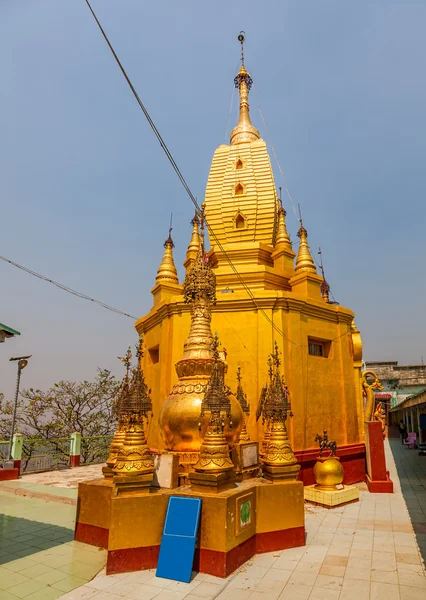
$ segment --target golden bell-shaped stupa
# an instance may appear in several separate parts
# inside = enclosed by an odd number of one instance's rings
[[[176,365],[176,370],[179,380],[162,406],[159,416],[160,430],[167,450],[182,453],[198,453],[207,429],[207,419],[202,420],[200,429],[200,420],[201,404],[214,367],[213,338],[211,330],[211,306],[215,301],[216,279],[205,254],[202,240],[196,258],[188,273],[184,283],[184,300],[191,305],[191,325],[189,335],[184,345],[183,357]],[[240,403],[231,394],[230,398],[232,429],[226,426],[224,432],[228,444],[231,445],[238,441],[242,425],[243,417]],[[227,368],[224,363],[225,373]]]

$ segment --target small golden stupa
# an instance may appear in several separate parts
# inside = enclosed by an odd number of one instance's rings
[[[216,302],[216,280],[204,250],[204,242],[202,234],[196,257],[190,267],[183,286],[184,300],[191,308],[191,322],[189,335],[184,344],[183,358],[176,363],[176,372],[179,379],[161,408],[159,418],[159,424],[166,450],[178,453],[183,472],[189,472],[198,460],[201,441],[205,437],[209,420],[202,420],[200,430],[200,409],[214,368],[219,368],[225,373],[227,368],[225,361],[220,361],[220,368],[215,357],[214,340],[211,330],[211,306]],[[224,428],[224,434],[228,444],[231,445],[238,441],[243,419],[239,402],[230,393],[229,400],[232,429],[227,422]],[[195,220],[194,227],[199,224]]]

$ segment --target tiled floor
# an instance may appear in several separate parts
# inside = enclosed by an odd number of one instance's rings
[[[0,491],[0,600],[16,600],[21,597],[30,600],[54,600],[69,591],[91,580],[106,563],[106,551],[73,541],[75,518],[75,506],[33,498],[27,498]]]
[[[63,596],[63,600],[80,600],[92,598],[99,600],[118,600],[123,597],[135,600],[197,600],[318,600],[426,600],[426,579],[418,544],[426,544],[426,533],[418,532],[415,536],[410,520],[410,514],[422,520],[425,508],[424,493],[424,463],[417,465],[416,453],[400,447],[398,440],[390,440],[401,476],[402,491],[408,500],[408,510],[401,488],[392,454],[387,443],[387,463],[395,484],[395,493],[391,495],[362,492],[360,502],[331,510],[306,505],[307,543],[305,547],[256,556],[242,568],[225,580],[197,573],[190,585],[156,578],[154,570],[110,576],[101,573],[87,584]]]
[[[198,600],[202,598],[214,600],[426,600],[426,579],[421,557],[426,551],[426,457],[419,457],[418,452],[403,448],[398,440],[391,439],[387,449],[387,461],[395,487],[394,495],[361,493],[361,502],[329,511],[306,504],[307,547],[256,556],[242,568],[225,580],[197,573],[190,585],[156,578],[154,570],[106,577],[103,571],[95,577],[105,564],[105,551],[72,541],[76,506],[0,492],[0,576],[0,600],[23,598],[33,600],[76,599],[117,600],[124,597],[134,600]],[[76,478],[85,478],[82,469],[67,482],[70,473],[50,475],[46,481],[22,479],[19,488],[49,496],[75,495],[76,490],[63,490]]]
[[[426,456],[419,456],[418,450],[413,450],[403,447],[399,439],[390,439],[390,444],[395,461],[399,479],[400,488],[407,506],[415,533],[417,537],[417,541],[424,560],[426,563]]]

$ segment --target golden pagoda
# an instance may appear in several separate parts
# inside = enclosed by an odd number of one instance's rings
[[[312,465],[317,456],[313,441],[316,431],[326,429],[336,431],[336,441],[344,457],[348,483],[363,480],[365,472],[364,457],[363,399],[360,378],[362,347],[359,331],[353,326],[354,312],[329,300],[326,281],[317,271],[308,242],[308,228],[300,221],[297,235],[300,241],[294,248],[287,229],[286,214],[278,195],[267,147],[259,132],[251,122],[249,100],[252,79],[245,65],[244,58],[234,81],[240,98],[238,123],[230,134],[230,143],[220,145],[214,153],[203,203],[203,215],[197,212],[188,231],[189,245],[184,264],[187,277],[200,249],[200,229],[203,216],[208,224],[210,251],[202,251],[201,260],[207,259],[216,279],[216,302],[211,306],[213,331],[218,331],[228,350],[228,386],[236,391],[238,366],[244,371],[244,389],[250,404],[260,397],[266,374],[265,357],[272,353],[276,341],[282,351],[282,373],[292,393],[292,410],[294,414],[286,433],[301,467],[300,477],[307,483],[313,483]],[[184,411],[169,419],[164,417],[170,394],[179,394],[184,383],[174,367],[181,359],[181,351],[191,324],[192,314],[174,270],[170,279],[158,278],[164,267],[164,258],[152,292],[154,297],[152,309],[135,323],[138,333],[144,335],[147,351],[143,360],[143,369],[152,394],[154,416],[161,412],[160,422],[151,424],[148,440],[150,448],[180,452],[181,462],[194,462],[202,441],[193,412],[190,416]],[[253,414],[246,419],[246,429],[251,440],[262,443],[265,429]],[[170,243],[167,256],[168,266],[173,263]]]

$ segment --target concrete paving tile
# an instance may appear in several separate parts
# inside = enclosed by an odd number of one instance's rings
[[[403,586],[400,585],[399,588],[400,596],[400,600],[425,600],[425,595],[424,590],[411,587]]]
[[[1,596],[1,600],[17,600],[17,596],[13,595],[6,591],[2,591]]]
[[[349,556],[347,567],[351,569],[357,568],[358,569],[369,570],[371,569],[372,561],[368,558],[353,558]]]
[[[21,574],[9,571],[7,575],[5,576],[2,575],[0,579],[0,590],[8,590],[13,587],[20,584],[30,581],[27,577],[21,575]]]
[[[118,594],[113,594],[108,591],[104,591],[98,594],[99,597],[99,600],[103,599],[101,600],[122,600],[122,596],[116,595]],[[182,599],[177,599],[180,600]]]
[[[295,561],[287,560],[285,556],[280,556],[275,562],[272,568],[276,569],[280,569],[284,570],[293,571],[295,568],[299,563],[299,561],[293,560]]]
[[[61,600],[89,600],[95,596],[99,592],[93,588],[89,588],[85,586],[83,586],[72,591],[62,596],[61,595]]]
[[[402,554],[409,554],[418,555],[418,546],[413,544],[412,546],[404,546],[400,545],[396,547],[396,552]]]
[[[183,592],[187,594],[191,592],[201,584],[198,580],[192,580],[191,582],[187,583],[186,582],[174,581],[167,589],[172,591]],[[126,580],[123,580],[122,584],[126,583]]]
[[[183,600],[186,594],[185,592],[179,592],[168,589],[167,589],[160,591],[160,593],[155,598],[158,600]]]
[[[262,578],[253,576],[243,573],[238,573],[229,583],[227,586],[227,589],[232,590],[237,589],[254,591],[254,590]]]
[[[324,575],[336,577],[344,577],[346,571],[346,567],[344,566],[340,566],[325,564],[323,563],[320,569],[319,574]]]
[[[348,562],[348,558],[349,557],[345,556],[336,555],[328,553],[325,558],[323,562],[323,566],[331,566],[346,567]]]
[[[414,573],[398,572],[399,584],[410,587],[418,588],[424,591],[425,596],[426,598],[426,579],[423,575],[419,575]]]
[[[67,558],[67,563],[58,568],[59,570],[67,574],[73,575],[84,578],[87,580],[95,576],[102,566],[100,564],[98,568],[93,565],[88,565],[75,560],[70,562]]]
[[[421,564],[421,561],[419,555],[414,553],[410,554],[400,553],[396,553],[396,559],[397,563],[416,564]]]
[[[230,590],[226,588],[217,596],[215,600],[248,600],[253,591],[248,590],[236,589]]]
[[[339,600],[369,600],[370,596],[370,581],[361,580],[357,579],[356,580],[345,577],[344,580]]]
[[[308,600],[313,588],[312,586],[295,584],[288,582],[279,596],[278,600]]]
[[[349,579],[354,580],[361,580],[370,581],[371,573],[370,569],[366,570],[357,568],[351,568],[347,567],[345,574],[344,580]]]
[[[19,572],[29,567],[35,566],[38,564],[32,560],[28,558],[18,558],[18,559],[5,563],[4,563],[3,567],[8,570],[15,572]]]
[[[310,597],[309,595],[309,600],[339,600],[340,594],[340,590],[335,590],[318,587],[314,586],[312,590]]]
[[[17,585],[11,587],[6,590],[11,594],[19,598],[24,598],[30,594],[40,590],[45,587],[43,583],[30,579],[26,579],[28,580]]]
[[[370,590],[370,600],[400,600],[399,587],[388,583],[372,582]]]
[[[52,588],[44,587],[44,588],[25,597],[25,600],[55,600],[63,596],[63,592],[59,590],[56,590]]]
[[[129,593],[127,597],[133,600],[151,600],[155,597],[161,592],[161,588],[157,586],[153,586],[145,584],[136,588],[136,589]]]
[[[294,573],[309,573],[318,575],[319,572],[321,567],[321,563],[305,562],[299,562],[294,570]]]
[[[371,581],[382,583],[386,583],[395,585],[399,585],[397,571],[390,571],[371,570]]]
[[[43,583],[47,586],[50,586],[66,578],[67,576],[66,574],[60,571],[56,570],[49,570],[43,574],[37,575],[34,579]]]
[[[53,584],[52,585],[53,588],[59,590],[63,593],[69,592],[87,583],[87,580],[80,577],[74,576],[68,576]]]
[[[200,582],[190,593],[199,599],[200,597],[209,600],[214,598],[222,591],[223,587],[222,585],[204,582]]]
[[[388,572],[395,571],[396,571],[396,561],[392,560],[383,561],[379,560],[373,560],[371,568],[375,570]]]
[[[340,591],[343,585],[343,577],[319,574],[316,579],[314,584],[314,588],[323,588],[331,590],[338,590]]]
[[[153,586],[159,588],[164,589],[171,585],[173,581],[155,576],[154,574],[150,579],[146,580],[146,585]]]
[[[305,586],[309,586],[313,587],[317,576],[317,572],[308,573],[310,572],[293,572],[291,575],[287,585]]]
[[[262,578],[268,571],[268,568],[255,565],[254,565],[250,562],[249,562],[244,565],[238,569],[239,574],[240,573],[245,573],[246,575],[258,578]]]

